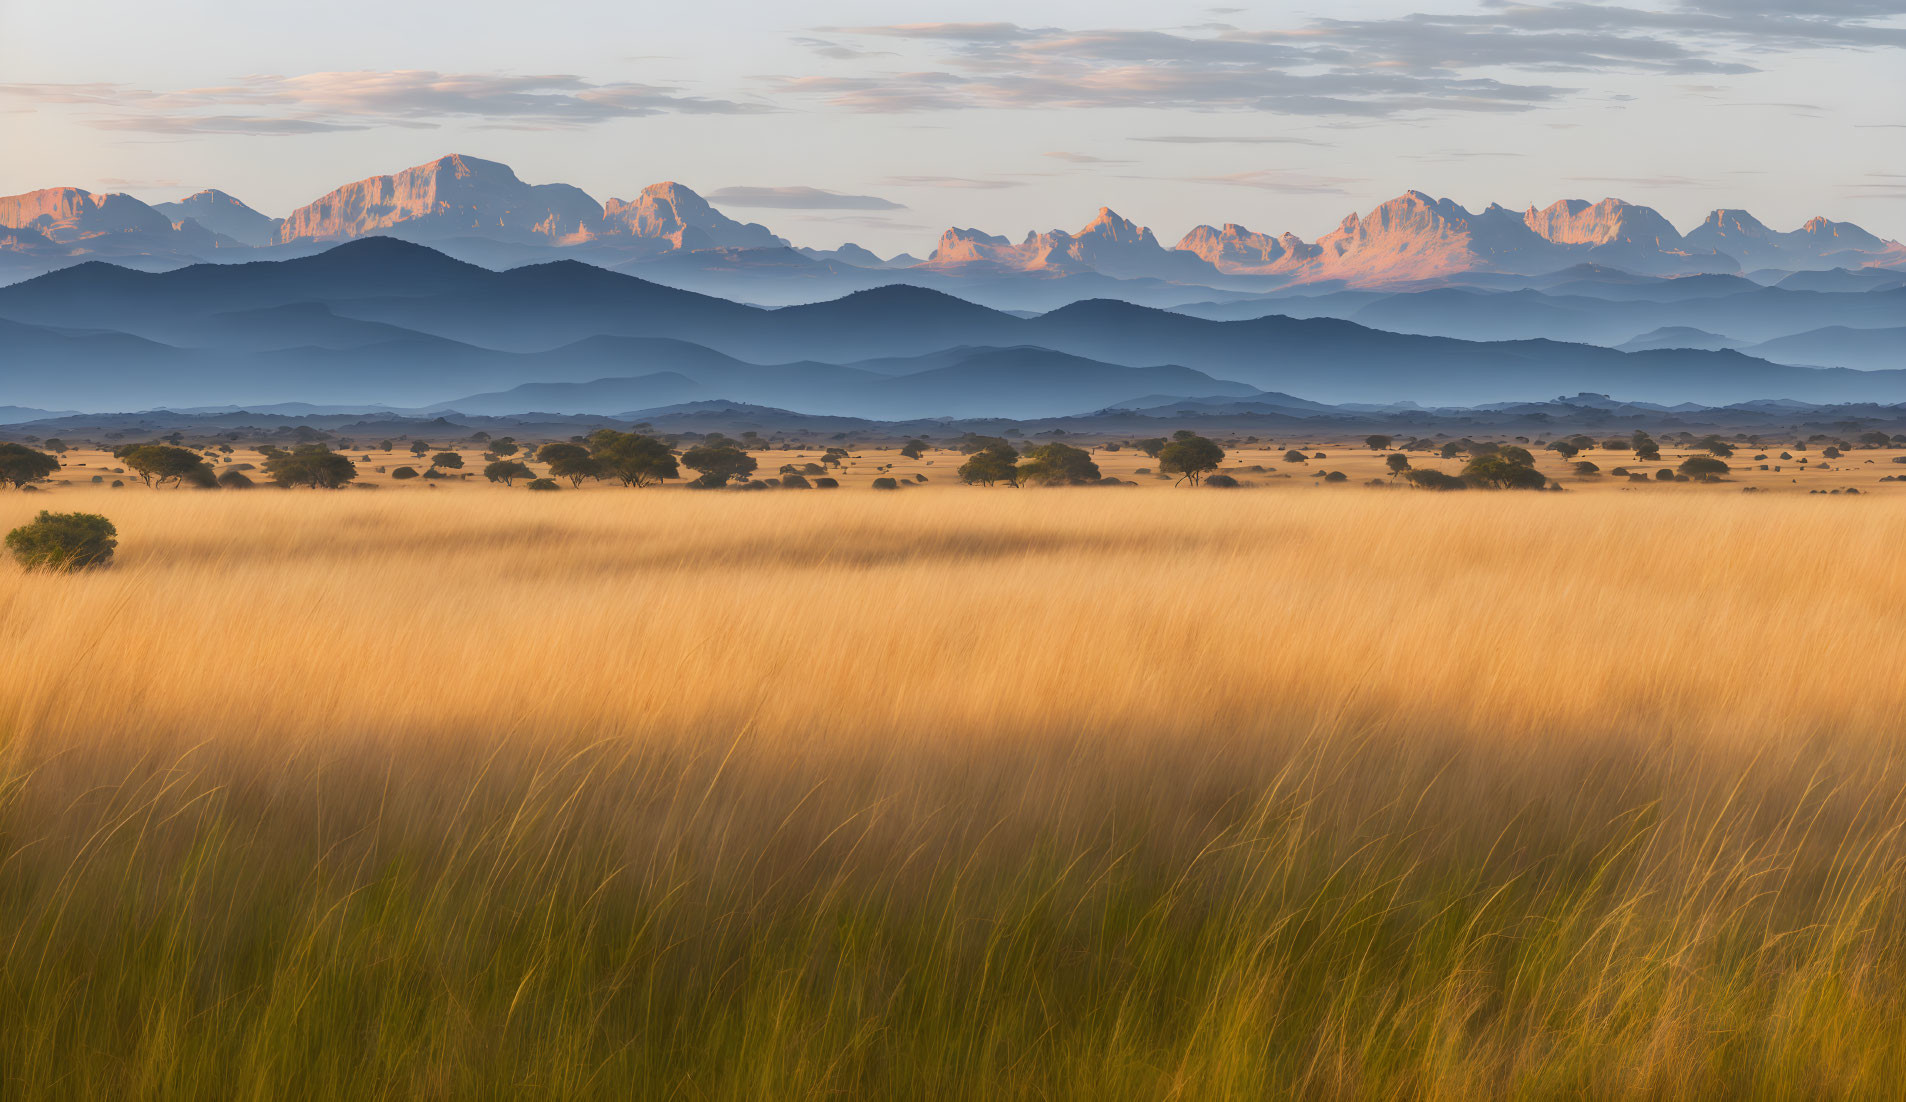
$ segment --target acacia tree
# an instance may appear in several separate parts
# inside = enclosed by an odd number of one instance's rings
[[[1019,480],[1024,482],[1049,485],[1097,481],[1102,477],[1100,470],[1086,451],[1062,443],[1054,442],[1029,449],[1025,454],[1026,462],[1019,465],[1016,472]]]
[[[1373,434],[1365,438],[1366,445],[1373,451],[1381,451],[1389,449],[1394,441],[1389,435]]]
[[[1393,480],[1396,476],[1404,471],[1411,469],[1411,463],[1407,456],[1397,451],[1386,456],[1385,463]]]
[[[745,479],[755,471],[757,464],[755,458],[733,443],[724,440],[716,442],[707,442],[687,450],[681,457],[681,464],[701,473],[696,481],[704,488],[720,487],[735,479]]]
[[[1184,434],[1181,429],[1181,434],[1161,450],[1158,457],[1162,471],[1168,474],[1180,474],[1180,482],[1187,481],[1195,488],[1207,473],[1216,469],[1226,456],[1224,450],[1213,441],[1194,434]]]
[[[0,444],[0,485],[10,485],[17,488],[46,477],[61,466],[56,456],[47,454],[21,444],[8,442]]]
[[[163,444],[150,444],[130,447],[117,456],[148,485],[155,488],[169,482],[181,484],[201,469],[210,471],[201,457],[191,449]]]
[[[532,478],[534,473],[529,467],[518,461],[504,459],[491,462],[484,469],[482,473],[490,482],[500,482],[506,486],[511,486],[516,478]]]
[[[610,429],[601,429],[591,434],[586,441],[591,456],[599,464],[604,476],[617,479],[627,486],[641,487],[679,476],[679,468],[675,457],[663,441],[640,433],[626,433]]]
[[[1472,458],[1463,469],[1461,478],[1473,485],[1493,489],[1542,489],[1547,481],[1523,449],[1512,447]]]
[[[451,469],[461,469],[464,465],[464,460],[460,453],[449,451],[444,451],[432,456],[430,467],[434,468]]]
[[[899,454],[907,458],[916,460],[922,458],[927,446],[924,441],[916,438],[908,440],[899,450]]]
[[[409,447],[410,452],[417,458],[421,458],[430,451],[430,446],[427,442],[420,439],[412,441]]]
[[[970,459],[959,468],[958,475],[965,483],[989,486],[1002,481],[1014,486],[1018,485],[1019,470],[1016,464],[1019,454],[1013,446],[1003,440],[996,440],[974,453]]]
[[[582,479],[593,477],[598,478],[602,476],[602,466],[585,447],[571,443],[547,443],[538,450],[536,458],[549,466],[551,475],[570,479],[573,488],[579,488]]]
[[[272,479],[282,485],[329,489],[338,489],[357,478],[356,466],[347,457],[332,452],[320,442],[298,446],[290,451],[280,451],[266,457],[263,467]]]

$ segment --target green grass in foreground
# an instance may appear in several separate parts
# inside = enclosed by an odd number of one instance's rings
[[[1899,1097],[1906,1082],[1906,942],[1901,787],[1883,766],[1836,774],[1831,761],[1674,758],[1645,750],[1486,752],[1357,738],[1246,756],[1217,747],[1069,744],[813,752],[748,745],[698,753],[498,744],[475,756],[441,747],[202,748],[144,756],[98,748],[12,761],[0,774],[0,1089],[6,1098],[1054,1098]]]

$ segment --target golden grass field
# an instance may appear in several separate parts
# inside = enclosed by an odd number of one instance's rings
[[[0,570],[0,1096],[15,1098],[1141,1099],[1145,1098],[1906,1097],[1906,517],[1888,496],[1745,495],[1724,484],[1562,494],[1322,490],[1297,493],[1098,489],[718,494],[604,488],[544,495],[465,482],[440,490],[203,492],[78,486],[0,495],[0,530],[43,508],[99,510],[120,528],[111,568],[66,576]]]

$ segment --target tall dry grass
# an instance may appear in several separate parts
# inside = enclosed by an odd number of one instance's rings
[[[101,507],[122,530],[118,565],[84,577],[0,573],[0,1086],[8,1097],[1147,1098],[1598,1096],[1898,1097],[1906,1080],[1906,774],[1898,739],[1906,709],[1906,517],[1883,502],[1820,497],[1148,493],[1092,489],[903,494],[67,493],[66,507]],[[6,496],[0,527],[45,503]]]

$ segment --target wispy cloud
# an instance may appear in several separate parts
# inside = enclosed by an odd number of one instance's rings
[[[1715,182],[1678,175],[1606,176],[1582,175],[1564,177],[1568,182],[1607,184],[1612,184],[1638,188],[1663,189],[1695,189],[1714,190]]]
[[[543,129],[580,127],[617,119],[667,114],[747,114],[772,110],[767,105],[687,95],[679,87],[621,82],[597,83],[569,74],[529,75],[398,70],[248,76],[226,85],[160,90],[115,83],[2,83],[0,96],[82,108],[81,122],[102,129],[170,134],[310,134],[384,127],[428,128],[450,120],[477,120],[497,127]]]
[[[1320,176],[1274,170],[1257,170],[1214,176],[1198,176],[1185,178],[1190,182],[1224,184],[1286,194],[1335,195],[1349,195],[1348,185],[1366,183],[1360,178]]]
[[[974,178],[954,176],[922,175],[891,176],[886,181],[890,186],[988,190],[1005,189],[1026,186],[1023,180],[991,178]]]
[[[1906,48],[1906,29],[1889,18],[1906,13],[1900,0],[1678,0],[1664,10],[1643,10],[1590,0],[1484,0],[1480,10],[1363,20],[1317,19],[1289,28],[1250,30],[1220,24],[1165,30],[1123,28],[1067,29],[1001,23],[923,23],[824,28],[835,39],[895,39],[936,60],[910,70],[782,77],[772,83],[779,91],[852,111],[905,112],[968,109],[1121,108],[1264,111],[1295,115],[1384,117],[1415,113],[1520,111],[1552,103],[1574,90],[1515,76],[1622,72],[1686,77],[1752,74],[1769,55],[1807,48]]]
[[[708,200],[730,206],[756,209],[888,211],[907,209],[905,205],[875,196],[844,194],[803,186],[778,187],[727,187],[709,193]]]
[[[1227,136],[1161,135],[1132,137],[1128,140],[1141,142],[1192,145],[1273,145],[1280,144],[1330,148],[1334,144],[1311,138],[1280,136]]]
[[[1075,152],[1055,151],[1042,154],[1046,157],[1077,165],[1122,165],[1134,163],[1130,160],[1118,159],[1109,159],[1087,154]]]

